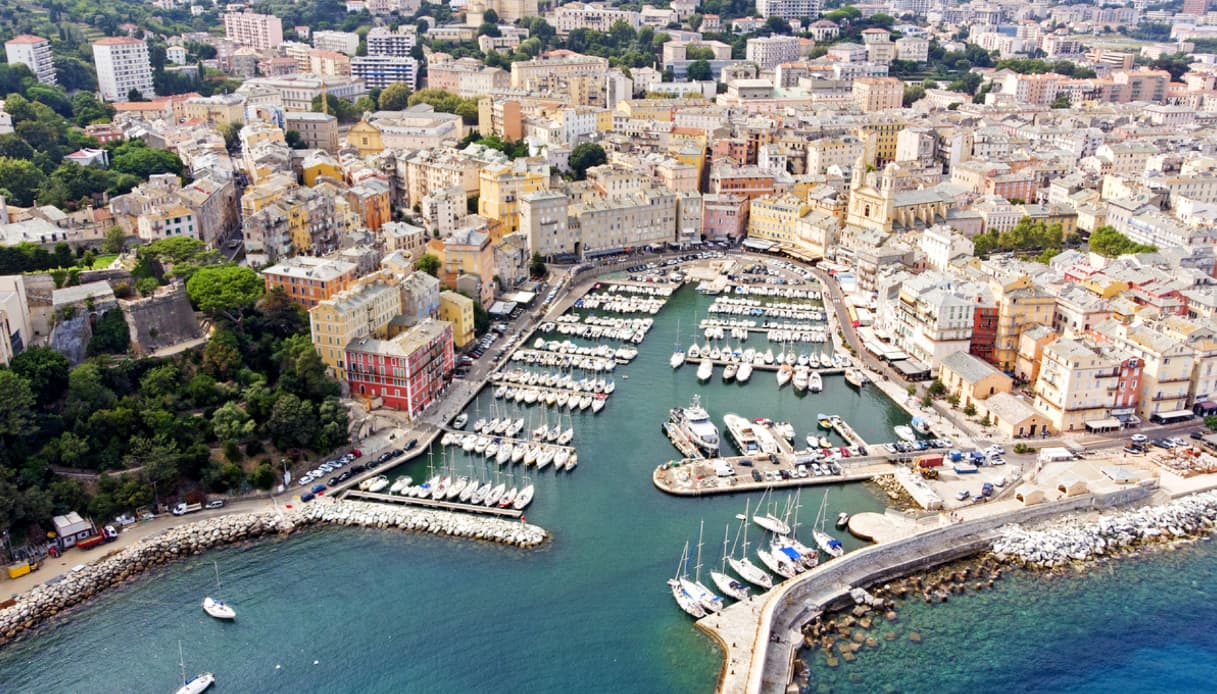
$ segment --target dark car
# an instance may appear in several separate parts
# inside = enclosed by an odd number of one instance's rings
[[[326,490],[327,486],[323,484],[316,484],[311,490],[311,494],[318,494]]]
[[[1190,438],[1197,440],[1203,440],[1205,435],[1204,431],[1195,431],[1190,434]]]
[[[352,474],[357,474],[366,471],[367,467],[364,465],[355,465],[348,471]]]
[[[339,476],[335,476],[330,478],[329,483],[328,481],[329,486],[334,486],[338,484],[342,481]]]
[[[752,477],[755,482],[761,482],[763,479],[761,473],[753,468],[752,473]]]
[[[418,443],[417,438],[413,438],[408,441],[405,446],[405,451],[409,451],[416,447]]]
[[[300,498],[302,503],[306,503],[311,501],[315,498],[315,494],[311,493],[305,493]]]
[[[336,477],[340,483],[349,479],[354,475],[354,471],[345,471]]]

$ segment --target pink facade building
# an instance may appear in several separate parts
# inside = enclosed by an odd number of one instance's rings
[[[703,223],[702,228],[702,240],[727,240],[734,241],[743,237],[746,233],[748,213],[748,200],[742,196],[727,194],[710,194],[703,195],[702,204]]]
[[[362,338],[353,341],[346,346],[347,375],[351,396],[367,400],[380,399],[381,406],[417,415],[437,399],[450,380],[454,365],[453,327],[445,321],[427,320],[396,337],[385,340]]]

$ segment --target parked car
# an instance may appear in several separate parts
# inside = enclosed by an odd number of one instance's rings
[[[304,493],[300,498],[302,503],[306,503],[311,501],[315,498],[315,494],[311,493]]]
[[[209,501],[205,505],[205,509],[217,509],[221,508],[225,506],[225,501],[221,499],[217,499]]]
[[[323,484],[316,484],[311,490],[311,494],[318,494],[326,490],[327,486]]]
[[[1148,442],[1148,437],[1142,434],[1134,434],[1130,436],[1130,441],[1136,444],[1143,444]]]
[[[406,443],[404,451],[409,451],[416,447],[418,443],[417,438],[412,438]]]
[[[1156,447],[1168,450],[1175,448],[1174,444],[1167,440],[1163,439],[1157,439],[1152,441],[1152,445]]]
[[[956,495],[957,500],[962,501],[967,500],[970,496],[970,492],[965,489],[959,491]]]

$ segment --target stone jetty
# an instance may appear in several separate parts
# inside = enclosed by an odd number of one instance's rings
[[[1002,560],[1037,567],[1049,568],[1103,556],[1123,553],[1152,542],[1191,537],[1211,532],[1217,521],[1217,492],[1207,492],[1178,499],[1168,504],[1102,514],[1096,519],[1075,519],[1062,521],[1049,528],[1028,529],[1019,525],[1005,526],[993,545],[993,553]]]
[[[229,544],[273,536],[285,537],[307,528],[331,525],[389,528],[500,543],[525,548],[539,546],[549,536],[543,528],[518,521],[456,513],[415,507],[402,507],[327,498],[298,508],[231,514],[171,528],[69,573],[53,584],[44,584],[17,598],[15,604],[0,610],[0,647],[45,621],[111,587],[128,581],[149,570],[176,560]]]

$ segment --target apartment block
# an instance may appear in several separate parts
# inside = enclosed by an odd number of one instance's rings
[[[358,33],[353,32],[321,30],[311,32],[311,37],[314,48],[321,50],[339,52],[351,56],[355,56],[360,42]]]
[[[10,64],[23,64],[30,68],[40,83],[52,85],[57,83],[50,41],[42,37],[26,34],[16,36],[5,42],[6,61]]]
[[[415,26],[401,25],[396,31],[392,31],[385,27],[374,27],[369,30],[365,38],[368,56],[382,56],[409,57],[417,41]]]
[[[274,15],[256,13],[249,11],[241,12],[228,12],[223,15],[226,37],[235,43],[253,48],[260,51],[276,48],[283,42],[282,21]]]
[[[902,108],[904,84],[900,79],[888,77],[864,77],[855,79],[852,84],[852,94],[855,105],[865,113]]]
[[[415,417],[437,400],[450,381],[454,365],[453,330],[451,323],[433,320],[424,322],[397,336],[386,340],[364,337],[357,338],[346,345],[345,360],[349,366],[346,379],[352,396],[365,401],[371,406],[379,406],[401,411]]]
[[[282,261],[261,271],[268,292],[276,288],[282,289],[294,302],[306,309],[310,308],[349,288],[356,279],[357,266],[353,263],[341,260],[304,256],[296,256]]]
[[[568,223],[568,196],[562,192],[542,190],[521,195],[519,205],[519,230],[526,236],[529,254],[536,253],[548,258],[558,256],[580,255],[582,245],[578,236]]]
[[[755,63],[762,70],[771,69],[783,63],[796,62],[799,58],[799,50],[800,42],[799,38],[791,36],[773,36],[748,39],[746,43],[746,60]]]
[[[109,37],[98,40],[92,47],[98,82],[98,88],[103,100],[114,102],[128,102],[130,92],[135,89],[145,100],[155,96],[150,59],[147,46],[143,40],[126,37]]]
[[[1103,350],[1070,338],[1064,338],[1044,346],[1039,375],[1035,385],[1035,407],[1049,419],[1056,430],[1062,432],[1118,428],[1122,425],[1112,412],[1130,411],[1136,406],[1142,364],[1138,359],[1126,357],[1112,350]]]
[[[475,340],[474,303],[472,299],[453,291],[442,291],[439,296],[439,318],[453,325],[453,341],[456,348],[462,349]]]
[[[386,87],[396,83],[406,84],[412,93],[417,87],[418,62],[412,57],[388,56],[370,56],[353,57],[350,62],[351,76],[362,80],[369,89]]]
[[[663,245],[676,242],[677,206],[676,194],[659,189],[611,197],[573,205],[570,215],[577,220],[583,255],[587,257]]]
[[[492,238],[496,243],[502,235],[515,232],[520,226],[520,199],[522,195],[538,191],[548,186],[549,174],[547,167],[542,166],[540,170],[530,168],[527,161],[522,158],[509,163],[488,166],[482,169],[479,176],[480,186],[478,205],[478,215],[500,221],[498,238]]]
[[[399,288],[383,277],[378,275],[369,277],[327,299],[321,301],[309,310],[311,341],[330,372],[337,380],[345,382],[347,378],[347,346],[359,338],[382,337],[386,335],[388,326],[401,312],[401,294]]]

